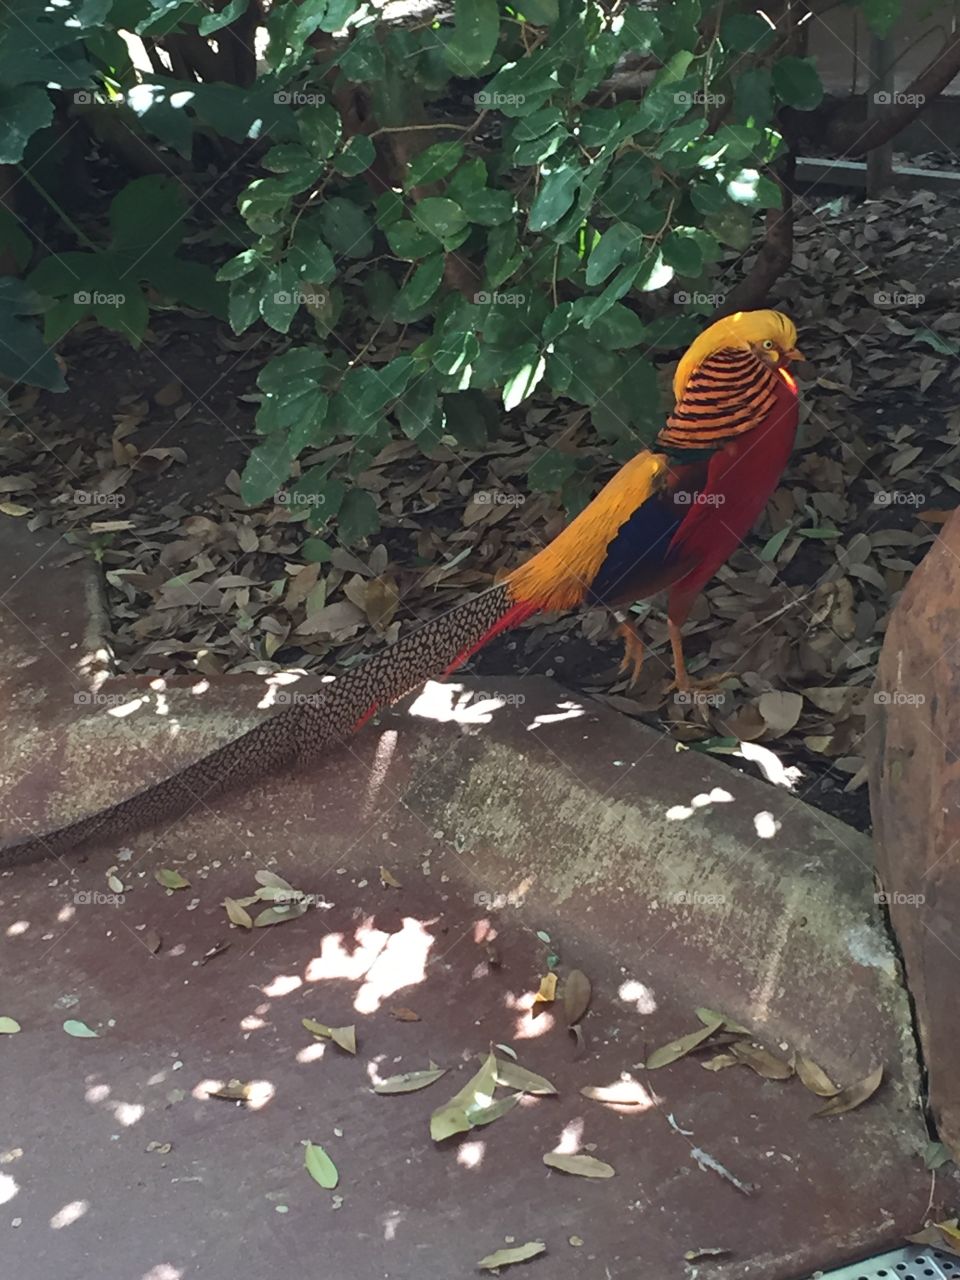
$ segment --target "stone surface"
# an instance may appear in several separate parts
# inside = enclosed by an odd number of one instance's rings
[[[876,700],[877,720],[871,742],[871,801],[879,872],[888,900],[890,918],[901,947],[915,1006],[929,1083],[930,1104],[942,1138],[960,1159],[960,1002],[960,641],[960,517],[954,515],[909,583],[891,618],[878,668]]]
[[[869,843],[796,799],[542,680],[503,681],[478,705],[479,682],[432,685],[306,773],[266,780],[162,829],[111,842],[82,860],[21,868],[0,878],[0,1015],[17,1018],[23,1031],[0,1039],[0,1091],[6,1102],[1,1171],[5,1270],[29,1280],[232,1280],[238,1274],[282,1280],[454,1280],[509,1238],[546,1241],[550,1254],[529,1269],[553,1280],[688,1276],[683,1253],[700,1246],[730,1250],[709,1268],[715,1280],[790,1280],[895,1242],[924,1218],[931,1181],[917,1154],[925,1141],[907,996],[874,903]],[[13,707],[3,684],[0,838],[81,812],[144,785],[269,712],[270,685],[250,677],[210,688],[188,681],[157,689],[106,684],[128,707],[43,696],[42,659],[23,669],[27,696]],[[696,1006],[723,1009],[774,1049],[805,1051],[844,1085],[885,1063],[885,1085],[863,1109],[834,1120],[812,1119],[820,1103],[796,1081],[764,1081],[743,1067],[708,1073],[692,1057],[651,1073],[641,1067],[652,1048],[696,1027]],[[552,1078],[559,1096],[527,1101],[491,1125],[439,1146],[428,1137],[429,1113],[464,1084],[491,1042],[511,1044],[524,1064]],[[308,914],[276,927],[246,931],[230,927],[221,902],[253,893],[255,870],[269,867],[312,896]],[[556,1007],[532,1019],[531,996],[550,963],[587,972],[595,989],[579,1051]],[[590,1149],[617,1169],[610,1181],[592,1183],[546,1169],[541,1156],[559,1144]],[[393,1098],[371,1094],[370,1079],[425,1067],[431,1059],[451,1069],[431,1090]],[[639,1082],[647,1102],[621,1111],[582,1097],[581,1087],[614,1083],[626,1072]],[[340,1169],[339,1202],[304,1173],[303,1140],[321,1142]],[[301,1018],[358,1027],[358,1056],[312,1042]],[[260,1081],[254,1106],[206,1098],[206,1081]],[[179,869],[190,888],[167,892],[153,878],[156,868]],[[99,1038],[74,1039],[62,1029],[67,1018],[87,1022]],[[709,1157],[754,1190],[749,1197],[704,1162]],[[954,1198],[954,1174],[940,1172],[937,1197]],[[30,726],[34,704],[45,714],[46,733]]]

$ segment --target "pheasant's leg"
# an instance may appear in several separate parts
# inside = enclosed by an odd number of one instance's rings
[[[631,673],[628,687],[632,687],[637,681],[641,673],[644,656],[644,645],[633,624],[628,620],[626,616],[618,611],[615,615],[619,622],[617,632],[624,640],[624,655],[618,671],[622,674],[629,670]]]
[[[668,619],[668,628],[672,650],[675,674],[674,687],[681,692],[690,692],[690,681],[685,665],[682,640],[682,629],[680,625]]]
[[[738,673],[725,671],[700,679],[691,679],[686,670],[683,651],[681,626],[668,619],[668,625],[675,671],[674,688],[679,692],[688,694],[696,692],[709,693],[716,690],[723,681]]]

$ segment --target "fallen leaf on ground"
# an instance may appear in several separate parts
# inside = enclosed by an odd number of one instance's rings
[[[740,1060],[733,1054],[725,1051],[714,1056],[700,1063],[702,1068],[709,1071],[715,1072],[738,1064]]]
[[[390,1009],[390,1013],[392,1017],[398,1020],[406,1022],[417,1022],[421,1020],[419,1015],[414,1010],[404,1007]]]
[[[519,1092],[494,1101],[488,1106],[468,1111],[468,1117],[473,1127],[481,1127],[493,1122],[509,1112],[517,1105],[523,1095]]]
[[[523,1067],[518,1063],[496,1059],[495,1083],[525,1093],[537,1095],[549,1095],[558,1093],[556,1087],[546,1078]]]
[[[162,937],[156,929],[151,928],[147,930],[144,936],[144,944],[152,954],[156,954],[160,951],[162,944]]]
[[[683,1256],[685,1261],[692,1262],[707,1259],[713,1259],[726,1257],[730,1257],[730,1250],[723,1248],[701,1247],[686,1251]]]
[[[591,983],[587,975],[578,969],[573,969],[563,982],[563,994],[564,1010],[568,1026],[573,1027],[584,1015],[589,1007],[592,991]]]
[[[430,1121],[430,1133],[433,1140],[439,1142],[456,1134],[470,1130],[474,1126],[469,1112],[481,1112],[493,1104],[496,1084],[497,1060],[491,1051],[484,1060],[480,1068],[452,1098],[432,1113]]]
[[[603,1179],[613,1177],[616,1171],[611,1165],[588,1154],[566,1154],[558,1152],[550,1152],[543,1155],[543,1162],[547,1165],[569,1174],[590,1178]]]
[[[649,1093],[638,1081],[631,1079],[623,1079],[606,1086],[584,1086],[579,1090],[583,1097],[610,1105],[650,1107],[652,1101]]]
[[[478,1268],[491,1270],[526,1261],[546,1252],[546,1245],[541,1242],[530,1242],[523,1245],[502,1249],[488,1255],[477,1263]]]
[[[317,1038],[329,1039],[349,1053],[355,1055],[357,1050],[355,1025],[337,1028],[330,1027],[308,1018],[302,1018],[302,1026]]]
[[[244,907],[235,899],[228,897],[221,903],[225,909],[231,923],[240,927],[248,929],[253,928],[253,919]]]
[[[746,1035],[750,1035],[750,1029],[734,1021],[725,1014],[705,1007],[699,1007],[694,1011],[698,1019],[706,1025],[722,1024],[723,1030]]]
[[[8,1016],[4,1016],[0,1018],[0,1034],[15,1034],[21,1031],[21,1025],[14,1019]]]
[[[190,883],[178,872],[174,870],[165,868],[157,868],[154,873],[155,880],[163,887],[172,890],[181,890],[190,887]]]
[[[869,1099],[879,1089],[883,1076],[883,1064],[881,1064],[861,1080],[842,1090],[829,1100],[823,1108],[814,1113],[815,1117],[826,1117],[844,1114],[857,1108]]]
[[[77,1038],[98,1038],[98,1033],[81,1021],[72,1019],[68,1019],[63,1024],[63,1029],[67,1034]]]
[[[799,1053],[796,1057],[796,1074],[806,1088],[811,1092],[820,1097],[834,1097],[840,1092],[839,1087],[834,1084],[824,1070],[817,1063]]]
[[[778,1057],[763,1047],[755,1045],[748,1041],[738,1041],[731,1046],[731,1051],[739,1061],[751,1068],[755,1073],[766,1079],[784,1080],[790,1078],[794,1072],[792,1064]]]
[[[386,867],[380,866],[379,870],[380,880],[384,887],[401,888],[401,884]]]
[[[429,1087],[447,1073],[447,1067],[427,1070],[413,1071],[393,1076],[380,1081],[373,1085],[373,1091],[379,1094],[394,1094],[414,1092]]]
[[[268,907],[258,914],[253,922],[254,927],[265,927],[287,922],[298,918],[305,914],[308,908],[304,902],[291,902],[287,905]]]
[[[556,995],[558,980],[556,973],[549,973],[541,979],[540,985],[533,1002],[533,1009],[536,1010],[538,1005],[548,1004],[554,1002]]]
[[[789,732],[798,723],[803,707],[803,699],[801,694],[787,691],[769,691],[760,695],[757,706],[766,726],[767,732],[774,736],[779,737]]]
[[[909,1242],[923,1246],[936,1248],[955,1256],[960,1257],[960,1235],[958,1219],[954,1218],[940,1223],[931,1223],[925,1226],[922,1231],[906,1237]]]
[[[306,1145],[304,1163],[306,1170],[315,1181],[324,1189],[334,1189],[339,1183],[339,1174],[337,1168],[325,1151],[323,1147],[308,1141]]]
[[[245,1082],[234,1079],[219,1087],[207,1091],[207,1096],[221,1099],[249,1101],[252,1095],[253,1082]]]
[[[922,1154],[925,1166],[928,1170],[935,1171],[951,1161],[953,1156],[942,1142],[930,1141],[925,1144]]]
[[[664,1045],[653,1051],[645,1063],[648,1070],[654,1070],[670,1064],[685,1056],[719,1030],[721,1023],[711,1023],[699,1029]]]

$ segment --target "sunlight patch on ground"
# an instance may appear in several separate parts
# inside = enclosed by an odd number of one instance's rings
[[[264,995],[273,998],[284,996],[303,986],[303,979],[296,975],[277,975],[269,984],[261,989]]]
[[[582,1146],[584,1126],[584,1121],[582,1117],[578,1117],[569,1121],[565,1126],[553,1151],[560,1154],[576,1154]]]
[[[519,1015],[515,1023],[514,1036],[520,1040],[530,1040],[541,1036],[553,1029],[556,1020],[549,1011],[538,1012],[536,1018],[532,1015],[535,999],[535,992],[528,992],[518,996],[508,993],[504,998],[505,1007],[518,1011]]]
[[[479,1168],[483,1161],[486,1149],[486,1143],[482,1140],[464,1141],[457,1150],[457,1163],[464,1168],[471,1169]]]
[[[16,1180],[9,1174],[2,1173],[0,1176],[0,1204],[6,1204],[15,1197],[19,1190]]]
[[[657,1002],[653,991],[644,984],[636,980],[627,980],[618,988],[618,997],[626,1003],[632,1004],[638,1013],[645,1015],[653,1014],[657,1008]]]
[[[350,951],[342,933],[326,934],[321,944],[321,953],[307,964],[305,975],[307,982],[343,979],[361,982],[354,1001],[354,1008],[361,1013],[374,1013],[385,999],[405,987],[421,983],[425,977],[427,959],[435,939],[423,923],[411,917],[405,917],[399,931],[391,934],[374,927],[370,919],[356,930],[354,935],[355,947]]]
[[[557,723],[582,717],[585,713],[583,706],[578,703],[570,701],[558,703],[558,711],[554,713],[546,713],[538,715],[527,727],[528,731],[534,730],[545,725]]]
[[[56,1213],[50,1220],[49,1225],[51,1229],[58,1230],[70,1225],[85,1215],[91,1205],[85,1200],[77,1200],[67,1204]]]

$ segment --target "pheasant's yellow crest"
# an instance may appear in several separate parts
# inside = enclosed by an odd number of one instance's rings
[[[748,312],[737,312],[720,319],[706,329],[690,346],[678,364],[674,377],[673,389],[676,401],[681,399],[689,377],[702,362],[717,351],[724,349],[751,347],[770,341],[774,344],[774,350],[784,354],[796,352],[797,332],[793,323],[785,314],[772,310],[761,310]]]

